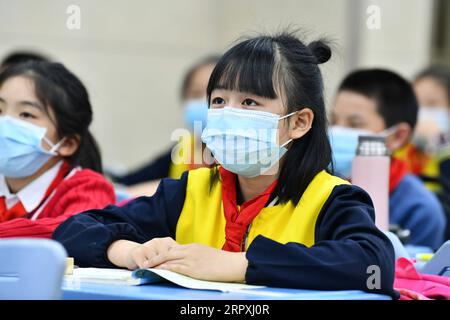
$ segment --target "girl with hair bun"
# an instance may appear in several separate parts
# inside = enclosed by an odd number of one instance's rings
[[[211,168],[201,168],[185,172],[179,180],[163,179],[155,195],[136,199],[123,207],[110,206],[100,212],[89,211],[73,217],[60,226],[53,236],[62,243],[80,266],[117,267],[132,269],[154,267],[173,271],[199,279],[318,290],[342,290],[346,289],[369,290],[396,296],[393,286],[394,274],[394,252],[389,240],[375,225],[373,204],[366,192],[331,174],[328,170],[332,157],[328,139],[322,77],[318,65],[329,60],[332,51],[324,41],[316,41],[306,45],[293,34],[285,32],[277,35],[262,35],[242,41],[227,51],[218,62],[210,78],[207,90],[209,106],[207,123],[201,137],[217,163]],[[379,286],[368,286],[369,271],[375,264],[379,269]]]

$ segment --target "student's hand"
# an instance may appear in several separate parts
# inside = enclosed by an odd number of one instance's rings
[[[202,280],[230,282],[244,282],[248,263],[244,252],[230,252],[195,243],[185,245],[181,245],[171,238],[166,238],[155,238],[143,244],[140,244],[125,240],[119,240],[110,245],[108,252],[108,257],[111,262],[120,267],[125,267],[131,270],[138,268],[158,268],[172,271]]]
[[[244,252],[237,252],[239,253],[224,251],[200,244],[194,243],[193,244],[181,245],[177,244],[173,246],[161,256],[153,259],[150,266],[160,269],[168,270],[189,276],[193,278],[204,280],[230,282],[244,282],[248,263]]]
[[[169,237],[163,238],[155,238],[143,244],[133,247],[129,252],[127,258],[127,268],[131,270],[138,268],[150,268],[162,262],[167,260],[166,256],[167,257],[173,248],[180,246],[176,241]]]
[[[167,238],[156,238],[142,244],[126,240],[117,240],[110,245],[107,251],[107,258],[115,265],[121,267],[125,267],[130,270],[134,270],[138,268],[148,268],[154,265],[154,261],[161,261],[162,257],[165,257],[172,247],[180,245],[168,236]]]

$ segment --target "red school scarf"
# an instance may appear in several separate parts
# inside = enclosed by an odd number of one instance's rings
[[[415,175],[420,175],[430,160],[430,156],[425,153],[411,143],[410,143],[405,146],[399,150],[394,153],[395,158],[405,162],[407,165],[408,171]]]
[[[233,173],[228,171],[222,167],[219,167],[222,183],[222,200],[224,209],[224,213],[226,221],[225,234],[226,241],[222,249],[228,251],[235,252],[239,252],[243,251],[243,240],[248,227],[254,219],[264,207],[269,199],[277,184],[278,180],[276,180],[261,194],[243,204],[238,209],[236,198],[236,175]]]
[[[398,159],[394,157],[391,157],[390,171],[389,192],[390,193],[392,193],[404,177],[408,172],[408,163],[404,161]]]
[[[5,197],[0,197],[0,223],[11,220],[17,218],[23,218],[30,217],[33,212],[28,213],[20,201],[11,208],[9,209],[6,208],[6,202]],[[70,165],[66,162],[64,162],[58,172],[58,173],[48,188],[43,198],[37,208],[39,208],[48,198],[64,179],[70,170]]]
[[[14,206],[7,210],[5,197],[1,196],[3,197],[0,197],[0,223],[21,217],[24,217],[27,213],[25,209],[20,201],[14,205]]]

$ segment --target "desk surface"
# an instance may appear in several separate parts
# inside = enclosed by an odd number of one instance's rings
[[[100,284],[88,283],[84,282],[80,283],[65,281],[63,285],[63,299],[68,300],[133,300],[137,299],[142,300],[389,300],[389,296],[367,293],[355,290],[341,291],[321,291],[273,288],[255,289],[238,292],[232,292],[224,293],[216,291],[185,289],[173,284],[153,284],[136,286]]]

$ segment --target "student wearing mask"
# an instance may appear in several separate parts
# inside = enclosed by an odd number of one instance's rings
[[[418,163],[417,169],[415,173],[425,182],[426,186],[436,194],[444,207],[448,221],[450,218],[450,71],[444,67],[434,66],[421,71],[414,80],[414,87],[420,106],[419,111],[418,124],[412,144],[409,149],[404,150],[403,155],[409,155],[408,159],[412,162]],[[445,234],[445,239],[450,239],[450,224],[447,220],[447,226]]]
[[[195,168],[205,166],[205,164],[201,156],[204,148],[204,146],[199,136],[206,122],[208,106],[206,98],[206,89],[210,75],[220,57],[210,56],[199,61],[188,70],[183,79],[181,89],[181,99],[183,108],[185,123],[189,131],[186,131],[184,135],[180,137],[178,144],[167,151],[148,164],[132,172],[122,176],[113,175],[113,179],[116,183],[127,186],[126,191],[130,196],[151,195],[155,192],[160,180],[165,177],[176,178],[180,178],[184,171]],[[195,154],[199,161],[195,162],[193,158]],[[194,126],[197,121],[198,125],[196,131]]]
[[[331,150],[328,138],[322,78],[318,65],[329,60],[332,50],[321,40],[306,45],[290,32],[273,36],[262,35],[240,42],[227,51],[217,64],[208,83],[207,94],[209,106],[207,123],[201,138],[218,163],[211,168],[200,168],[184,172],[179,180],[163,179],[154,196],[137,198],[122,207],[111,206],[104,209],[87,211],[68,220],[56,230],[53,237],[62,243],[79,266],[135,268],[154,267],[173,271],[199,279],[307,289],[332,290],[355,289],[367,291],[368,266],[379,265],[381,287],[374,291],[397,296],[392,286],[394,277],[394,253],[390,240],[375,226],[372,202],[366,192],[327,172],[331,159]]]
[[[359,136],[375,134],[385,136],[388,149],[393,153],[407,144],[411,139],[417,118],[418,104],[411,85],[404,79],[398,75],[390,71],[379,69],[368,69],[353,72],[344,79],[339,87],[332,113],[332,121],[333,125],[330,130],[330,137],[333,151],[335,171],[346,178],[351,178],[351,172],[352,160],[355,154]],[[395,157],[391,157],[390,179],[389,192],[390,196],[389,205],[390,223],[399,225],[402,229],[409,229],[411,233],[410,244],[428,246],[436,249],[441,245],[444,239],[445,217],[442,207],[436,197],[425,187],[420,179],[409,173],[407,163]]]
[[[87,91],[79,79],[62,65],[48,62],[31,61],[8,67],[0,75],[0,238],[9,237],[39,237],[50,238],[55,228],[68,217],[85,210],[105,207],[115,201],[113,187],[101,176],[101,159],[99,150],[95,141],[89,130],[92,119],[92,110]]]
[[[444,68],[435,66],[424,70],[417,75],[413,84],[416,95],[420,106],[418,120],[418,126],[415,132],[418,139],[423,137],[427,145],[424,148],[432,151],[437,149],[443,143],[447,141],[450,130],[450,72]]]

